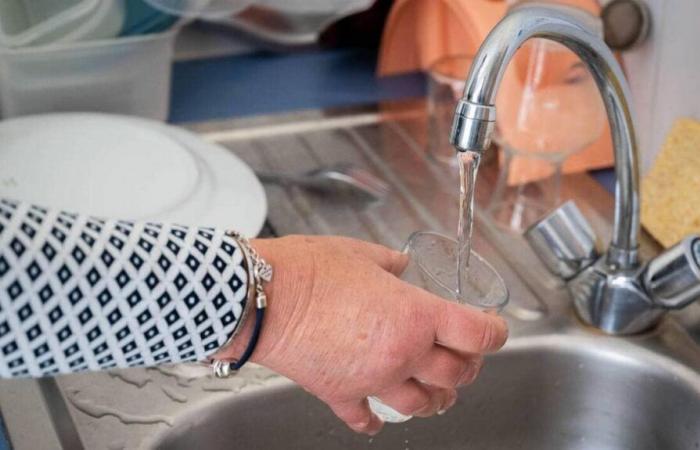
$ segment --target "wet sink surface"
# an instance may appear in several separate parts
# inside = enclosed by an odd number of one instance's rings
[[[700,374],[656,354],[605,338],[546,336],[534,338],[515,339],[505,351],[490,358],[480,378],[473,386],[462,389],[457,405],[445,415],[427,419],[414,419],[406,423],[387,425],[379,435],[371,439],[351,433],[336,419],[325,405],[293,385],[278,386],[237,398],[221,400],[192,411],[178,419],[175,427],[156,437],[153,447],[164,450],[203,448],[212,449],[433,449],[437,450],[494,449],[700,449]]]

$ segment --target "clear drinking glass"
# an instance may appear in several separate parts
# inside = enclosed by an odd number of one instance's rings
[[[428,155],[435,160],[456,167],[455,149],[449,141],[452,122],[456,106],[463,93],[466,78],[474,58],[468,55],[454,55],[441,58],[428,68],[428,88],[427,101],[429,126],[428,131]]]
[[[462,292],[459,297],[457,292],[458,244],[456,240],[435,232],[419,231],[412,234],[402,250],[409,255],[409,262],[400,279],[426,290],[445,299],[486,311],[497,312],[501,311],[508,301],[508,291],[501,277],[491,265],[477,253],[472,250],[469,262],[469,270],[462,274],[468,279],[462,281]],[[404,415],[385,404],[375,397],[369,397],[370,408],[384,421],[396,423],[408,420],[413,416]]]
[[[594,80],[577,55],[561,44],[542,39],[529,40],[516,54],[509,69],[509,76],[518,82],[503,83],[496,102],[498,114],[495,140],[502,149],[502,167],[496,187],[486,212],[495,223],[511,231],[522,232],[559,203],[562,166],[568,157],[585,148],[599,138],[604,129],[606,114]]]

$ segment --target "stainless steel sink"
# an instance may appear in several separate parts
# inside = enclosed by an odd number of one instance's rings
[[[462,389],[457,405],[443,416],[386,426],[385,430],[372,439],[351,433],[332,414],[327,407],[290,383],[253,394],[219,400],[192,410],[178,419],[176,426],[156,437],[153,448],[165,450],[189,450],[198,446],[212,450],[261,448],[268,449],[456,449],[637,449],[691,449],[700,447],[700,378],[697,373],[658,355],[609,338],[548,336],[515,339],[506,350],[490,358],[480,378],[473,386]]]
[[[348,432],[324,405],[286,379],[253,365],[231,380],[215,380],[188,366],[128,370],[67,376],[45,380],[0,380],[0,410],[15,450],[68,449],[307,449],[597,449],[700,449],[700,303],[665,319],[659,327],[643,335],[625,338],[603,336],[581,324],[575,317],[563,284],[548,273],[521,237],[503,233],[488,224],[478,208],[487,201],[497,173],[496,160],[482,162],[477,198],[476,250],[491,262],[509,286],[512,300],[505,311],[512,335],[504,350],[489,358],[478,383],[461,391],[458,404],[444,416],[389,426],[373,439]],[[388,108],[298,113],[293,115],[198,124],[192,128],[209,140],[223,144],[258,170],[297,173],[329,165],[353,163],[384,179],[393,190],[383,203],[347,203],[295,187],[266,186],[269,202],[268,233],[340,234],[378,242],[397,249],[414,230],[429,229],[451,233],[457,222],[455,173],[425,157],[426,121],[422,104],[402,103]],[[586,175],[568,175],[563,182],[563,197],[575,199],[601,237],[610,232],[612,197]],[[659,250],[644,240],[641,253],[649,256]]]

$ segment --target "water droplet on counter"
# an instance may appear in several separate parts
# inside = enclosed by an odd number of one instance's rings
[[[110,377],[118,379],[126,383],[134,386],[138,388],[142,388],[152,380],[146,371],[142,370],[109,370],[108,373]]]
[[[81,412],[91,417],[98,419],[107,416],[111,416],[116,418],[121,422],[125,424],[152,424],[163,423],[170,427],[173,427],[173,418],[162,415],[140,415],[123,412],[108,406],[98,404],[90,399],[82,399],[75,395],[70,395],[68,398],[72,405]]]
[[[164,366],[157,366],[150,369],[159,373],[167,377],[174,378],[180,387],[190,387],[191,383],[196,379],[211,374],[210,370],[201,365],[201,369],[197,368],[190,368],[191,365],[178,364],[180,365]]]
[[[192,381],[199,378],[203,378],[209,376],[213,373],[212,369],[209,365],[200,363],[178,363],[180,364],[168,365],[163,367],[173,373],[178,375],[182,378]]]
[[[247,379],[234,377],[226,379],[210,378],[201,385],[201,389],[206,392],[231,392],[238,393],[249,384]]]
[[[161,389],[164,394],[169,398],[174,401],[180,403],[186,403],[188,400],[187,396],[186,396],[175,388],[165,385],[160,385]]]

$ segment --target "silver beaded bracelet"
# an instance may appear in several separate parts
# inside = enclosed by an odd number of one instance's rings
[[[244,256],[248,273],[248,300],[237,327],[224,345],[224,348],[231,343],[241,329],[251,304],[255,303],[256,313],[256,321],[251,339],[241,358],[236,361],[228,361],[213,359],[210,365],[215,376],[219,378],[225,378],[231,376],[247,362],[254,350],[258,340],[264,317],[264,312],[267,306],[267,297],[264,291],[264,284],[272,281],[273,271],[272,266],[265,261],[250,244],[249,239],[234,231],[230,231],[225,234],[236,240]]]

